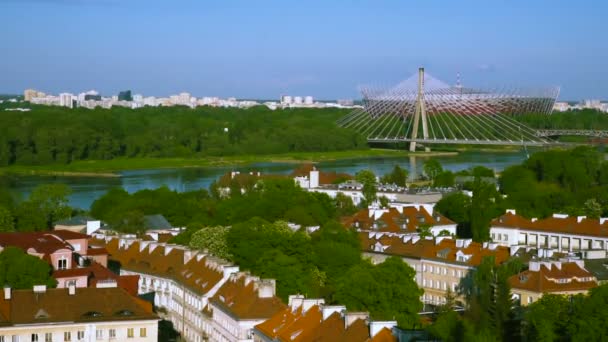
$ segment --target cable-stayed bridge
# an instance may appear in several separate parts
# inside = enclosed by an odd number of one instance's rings
[[[416,151],[416,144],[466,144],[540,146],[555,144],[550,138],[550,133],[537,131],[517,121],[515,116],[527,113],[550,114],[554,103],[559,93],[559,87],[533,89],[513,88],[485,89],[463,87],[459,84],[451,86],[427,74],[420,68],[418,73],[389,89],[369,86],[361,87],[363,98],[363,108],[354,111],[338,121],[338,125],[356,130],[365,136],[369,142],[409,142],[411,151]]]

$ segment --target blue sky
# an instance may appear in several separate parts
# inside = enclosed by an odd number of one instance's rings
[[[464,85],[475,86],[531,86],[558,85],[562,87],[560,99],[608,98],[608,1],[515,0],[507,1],[435,1],[335,0],[331,1],[177,0],[0,0],[0,93],[19,93],[30,87],[53,93],[96,89],[106,96],[128,88],[138,93],[160,96],[187,90],[196,96],[235,96],[241,98],[276,98],[281,94],[314,95],[317,99],[358,98],[358,84],[390,85],[408,77],[420,66],[437,78],[453,84],[459,71]]]

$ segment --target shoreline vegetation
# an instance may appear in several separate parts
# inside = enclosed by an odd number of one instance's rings
[[[13,165],[5,167],[0,167],[0,175],[12,174],[23,175],[40,175],[86,177],[120,177],[119,171],[150,169],[217,167],[237,165],[241,166],[250,164],[267,162],[276,163],[315,163],[324,161],[372,158],[409,157],[411,156],[422,157],[450,156],[459,154],[454,151],[411,152],[402,150],[388,149],[367,149],[363,150],[331,151],[325,152],[298,152],[279,154],[262,155],[191,158],[155,158],[151,157],[137,158],[117,158],[109,160],[94,160],[76,161],[69,164],[27,165]]]

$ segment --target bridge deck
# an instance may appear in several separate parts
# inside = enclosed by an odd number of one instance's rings
[[[367,142],[386,143],[411,142],[426,144],[449,144],[472,145],[494,145],[517,146],[543,146],[564,145],[563,143],[551,141],[520,141],[488,140],[483,140],[461,139],[456,140],[452,139],[413,139],[403,137],[405,138],[368,138]]]

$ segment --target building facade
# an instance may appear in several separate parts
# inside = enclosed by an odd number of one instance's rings
[[[130,295],[120,288],[91,288],[77,289],[73,287],[66,289],[48,289],[44,286],[36,286],[31,290],[12,290],[6,287],[0,303],[0,340],[15,342],[92,341],[158,341],[158,316],[153,313],[151,305]]]
[[[528,219],[516,214],[515,210],[508,210],[505,214],[492,221],[490,231],[490,236],[494,242],[504,246],[518,246],[551,249],[561,252],[568,252],[600,249],[608,250],[608,218],[591,219],[584,216],[570,216],[562,214],[555,214],[551,217],[544,219]]]

